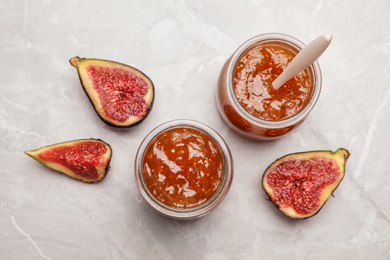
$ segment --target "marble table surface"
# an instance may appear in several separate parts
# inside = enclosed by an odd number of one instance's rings
[[[390,2],[386,0],[371,1],[355,0],[337,1],[309,0],[281,1],[183,0],[83,1],[69,0],[16,1],[0,1],[0,230],[0,259],[189,259],[390,259],[390,169],[386,164],[390,159],[390,26]],[[307,43],[321,34],[331,32],[334,36],[330,47],[319,60],[323,76],[323,89],[319,101],[307,120],[294,132],[276,141],[256,142],[239,137],[223,122],[217,111],[215,97],[217,78],[223,63],[241,43],[259,33],[278,32],[292,35]],[[133,168],[136,151],[145,135],[159,124],[174,119],[192,119],[208,125],[220,133],[232,150],[235,166],[233,183],[225,200],[207,216],[193,221],[171,220],[156,213],[146,204],[136,188]],[[283,215],[267,200],[261,185],[262,172],[274,160],[288,153],[319,149],[334,150],[342,146],[351,152],[344,179],[319,214],[306,220],[293,220]],[[156,97],[152,113],[143,123],[129,130],[118,130],[104,124],[97,116],[82,89],[75,69],[67,61],[74,56],[108,59],[135,66],[151,77],[156,87]],[[104,139],[114,150],[109,175],[100,183],[91,185],[80,182],[46,168],[25,155],[24,151],[59,142],[89,137]]]

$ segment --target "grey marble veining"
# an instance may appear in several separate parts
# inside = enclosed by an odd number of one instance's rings
[[[313,1],[307,0],[285,1],[185,1],[168,0],[164,1],[74,1],[14,1],[0,1],[0,216],[0,259],[204,259],[208,260],[247,259],[390,259],[390,169],[387,164],[390,158],[390,86],[390,2],[385,0],[371,1]],[[323,75],[323,89],[319,101],[307,120],[297,131],[279,140],[270,142],[254,142],[239,137],[224,124],[216,109],[215,93],[218,74],[224,62],[241,43],[258,34],[267,32],[287,33],[308,43],[320,34],[332,32],[334,37],[330,47],[319,60]],[[221,205],[208,215],[195,221],[174,221],[159,215],[146,205],[136,187],[133,168],[137,148],[148,132],[161,123],[173,119],[193,119],[206,124],[218,131],[227,142],[232,152],[235,165],[235,176],[229,193]],[[271,162],[287,153],[320,149],[334,150],[341,146],[351,151],[344,180],[318,215],[306,220],[298,221],[287,218],[268,201],[261,187],[262,173]],[[84,57],[108,59],[135,66],[150,76],[156,86],[156,98],[152,113],[141,125],[123,132],[105,125],[96,115],[82,89],[75,69],[67,61],[75,55]],[[112,167],[107,177],[100,184],[88,185],[49,170],[28,157],[22,152],[58,142],[90,137],[103,139],[113,147]]]

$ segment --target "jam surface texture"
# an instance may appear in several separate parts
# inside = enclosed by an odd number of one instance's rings
[[[224,174],[224,158],[221,150],[216,141],[203,131],[192,127],[182,126],[168,129],[158,134],[148,145],[144,153],[142,161],[142,176],[144,184],[151,195],[157,201],[166,206],[179,209],[188,209],[196,207],[208,201],[217,193],[223,182]]]
[[[266,43],[255,46],[243,53],[237,62],[233,75],[233,86],[234,92],[239,102],[244,109],[254,116],[261,119],[271,121],[276,121],[286,119],[301,111],[307,104],[310,99],[312,89],[307,69],[301,72],[277,90],[272,87],[272,83],[284,70],[296,55],[293,51],[289,49],[281,43],[275,44]]]

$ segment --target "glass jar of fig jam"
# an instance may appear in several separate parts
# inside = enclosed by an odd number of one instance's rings
[[[201,123],[190,120],[173,120],[165,123],[155,128],[145,137],[138,150],[135,163],[135,175],[138,189],[148,204],[163,215],[176,219],[193,219],[203,216],[208,213],[222,201],[230,188],[233,175],[233,162],[229,148],[220,135],[209,127]]]
[[[278,33],[270,33],[256,36],[250,39],[240,46],[226,62],[221,71],[218,82],[217,93],[217,106],[222,117],[229,127],[244,137],[260,140],[269,140],[278,138],[291,131],[301,124],[309,114],[315,105],[319,97],[322,84],[322,79],[320,67],[317,61],[289,81],[277,90],[272,87],[272,83],[282,72],[305,45],[305,44],[291,36]]]

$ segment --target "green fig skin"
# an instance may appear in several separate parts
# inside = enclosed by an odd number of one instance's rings
[[[265,171],[263,175],[262,184],[263,188],[267,195],[270,201],[272,201],[277,208],[287,216],[294,219],[306,219],[311,217],[317,214],[322,208],[328,200],[333,193],[338,187],[345,175],[346,162],[350,155],[350,152],[346,149],[340,148],[334,152],[325,150],[312,151],[296,153],[289,154],[282,157],[273,162]],[[339,168],[339,175],[335,181],[330,185],[324,187],[321,193],[319,200],[320,201],[319,205],[316,209],[311,212],[307,214],[301,214],[299,213],[291,207],[284,207],[275,197],[273,193],[273,189],[268,182],[267,178],[270,173],[271,172],[282,163],[290,159],[304,160],[311,158],[327,158],[333,161]],[[290,183],[285,185],[292,185]]]
[[[43,165],[53,170],[66,175],[71,178],[87,183],[96,183],[102,181],[106,176],[110,168],[110,163],[112,155],[112,150],[110,145],[99,139],[94,139],[82,139],[64,142],[43,147],[33,150],[25,151],[24,153]],[[78,155],[77,150],[82,150]],[[72,149],[71,153],[66,152]],[[76,163],[72,166],[72,161]],[[88,158],[89,161],[84,160]]]

